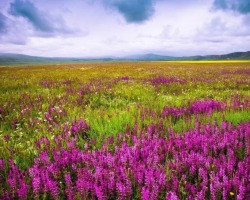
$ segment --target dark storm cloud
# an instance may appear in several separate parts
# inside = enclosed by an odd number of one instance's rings
[[[132,23],[141,23],[147,20],[153,15],[154,11],[154,4],[155,0],[111,0],[106,0],[105,3],[110,7],[114,8],[123,15],[123,16],[127,22]]]
[[[4,33],[7,32],[7,27],[6,23],[7,17],[5,17],[1,12],[0,15],[0,33]]]
[[[250,0],[215,0],[213,4],[214,8],[218,9],[227,10],[233,10],[242,14],[246,14],[250,13]]]
[[[25,30],[23,25],[21,24],[19,24],[12,20],[7,16],[3,14],[0,11],[0,45],[3,44],[9,44],[22,45],[26,44],[27,40],[26,34],[26,30]]]
[[[26,18],[37,30],[44,32],[52,32],[54,31],[54,27],[46,17],[46,13],[42,13],[34,4],[28,1],[19,0],[15,0],[14,2],[10,4],[10,6],[9,13],[14,16]]]
[[[10,14],[16,17],[20,17],[25,18],[28,22],[32,24],[35,29],[41,33],[40,36],[46,37],[50,37],[56,34],[58,35],[63,34],[63,35],[67,34],[71,34],[75,31],[70,29],[66,26],[62,17],[54,16],[49,13],[51,12],[41,10],[34,4],[31,2],[27,0],[13,0],[15,1],[10,4],[9,13]]]

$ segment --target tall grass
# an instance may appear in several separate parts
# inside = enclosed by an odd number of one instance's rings
[[[108,62],[106,63],[89,63],[66,65],[0,67],[0,198],[5,199],[107,199],[234,199],[247,199],[249,195],[249,180],[244,177],[250,176],[249,169],[242,171],[249,162],[250,78],[248,62],[204,62],[200,63],[170,62]]]

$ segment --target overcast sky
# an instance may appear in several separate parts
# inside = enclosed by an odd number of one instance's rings
[[[237,51],[246,51],[250,50],[250,0],[0,0],[0,53],[18,53],[41,56],[59,56],[74,57],[119,56],[149,53],[154,53],[175,56],[204,55],[211,54],[222,54]]]

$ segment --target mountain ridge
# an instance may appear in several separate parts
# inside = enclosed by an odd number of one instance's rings
[[[250,60],[250,50],[245,52],[235,52],[227,54],[219,55],[210,55],[202,56],[198,55],[194,56],[186,56],[178,57],[165,55],[161,55],[152,53],[134,55],[122,57],[95,57],[91,58],[85,57],[87,58],[71,57],[47,57],[33,56],[21,54],[5,53],[0,53],[0,65],[11,65],[34,64],[42,64],[65,63],[76,63],[92,61],[186,61],[184,60],[191,61],[214,60]]]

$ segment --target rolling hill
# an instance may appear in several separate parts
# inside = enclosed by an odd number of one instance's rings
[[[0,53],[0,65],[14,65],[37,64],[42,64],[65,63],[77,63],[91,61],[180,61],[184,60],[191,61],[214,60],[250,60],[250,51],[246,51],[248,52],[235,52],[227,54],[221,55],[194,56],[186,57],[176,57],[164,55],[152,54],[146,54],[134,55],[123,57],[118,57],[86,58],[79,58],[55,57],[51,58],[45,57],[32,56],[20,54],[2,53]]]

